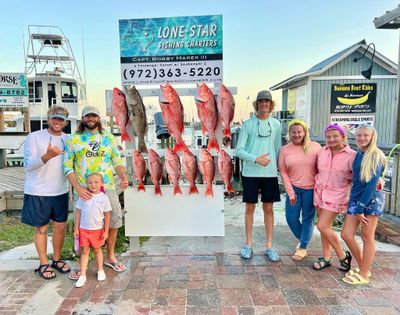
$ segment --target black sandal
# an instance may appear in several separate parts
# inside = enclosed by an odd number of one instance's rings
[[[340,263],[339,270],[344,272],[348,272],[351,268],[352,255],[351,254],[349,251],[346,251],[345,254],[346,254],[345,258],[341,259],[339,259]]]
[[[331,262],[330,258],[329,260],[325,259],[325,257],[320,257],[313,265],[313,269],[316,270],[322,270],[326,268],[331,266]],[[315,264],[319,265],[317,266],[319,267],[315,267]]]
[[[48,280],[54,279],[56,276],[54,270],[48,270],[49,267],[50,269],[50,265],[48,264],[42,264],[44,265],[39,265],[39,266],[36,270],[35,268],[35,272],[38,272],[39,275],[45,279]],[[49,274],[50,272],[51,276],[47,277],[46,278],[45,274]]]
[[[58,261],[53,260],[51,266],[51,267],[55,269],[61,273],[69,273],[71,269],[70,268],[66,269],[63,268],[67,265],[67,263],[61,260],[56,260]],[[58,265],[61,264],[61,266]]]

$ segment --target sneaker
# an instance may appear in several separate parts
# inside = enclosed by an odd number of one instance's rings
[[[280,260],[280,258],[277,252],[272,248],[270,249],[266,249],[266,252],[265,250],[264,254],[268,260],[273,261],[271,262],[276,262]]]
[[[252,248],[247,245],[246,245],[242,248],[241,253],[241,257],[245,259],[250,259],[252,257],[253,253],[253,252]]]
[[[97,274],[97,279],[98,281],[102,281],[106,280],[106,275],[104,271],[105,270],[99,270]]]
[[[79,277],[75,285],[78,288],[83,287],[86,281],[86,276],[79,276]]]

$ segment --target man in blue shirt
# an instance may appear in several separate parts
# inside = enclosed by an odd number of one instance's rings
[[[273,202],[280,201],[279,187],[277,177],[277,166],[278,152],[281,145],[281,126],[279,120],[269,117],[275,106],[270,91],[263,90],[258,93],[256,100],[253,105],[256,112],[256,116],[252,117],[243,124],[237,145],[236,154],[239,158],[243,160],[242,179],[243,187],[243,200],[246,204],[245,209],[245,218],[246,244],[241,251],[242,258],[248,259],[252,257],[252,234],[254,213],[258,198],[259,192],[261,192],[261,199],[264,215],[264,219],[266,238],[266,247],[265,254],[266,258],[272,261],[280,261],[279,255],[273,248],[273,227],[274,223]]]

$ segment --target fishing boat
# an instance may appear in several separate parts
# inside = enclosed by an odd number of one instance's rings
[[[60,27],[54,26],[30,25],[28,28],[29,38],[25,58],[25,72],[27,77],[28,85],[30,124],[31,132],[47,128],[47,119],[46,115],[48,108],[54,105],[65,107],[69,111],[68,125],[65,129],[66,134],[76,131],[77,122],[80,117],[80,110],[86,103],[86,87],[78,67],[72,48],[68,39]],[[23,131],[23,115],[16,116],[16,131]]]

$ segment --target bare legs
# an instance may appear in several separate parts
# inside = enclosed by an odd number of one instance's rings
[[[273,207],[273,203],[263,203],[262,206],[264,214],[264,220],[266,240],[266,248],[272,248],[273,240],[273,230],[274,220]],[[254,212],[256,207],[256,203],[246,203],[245,208],[245,224],[246,240],[246,244],[251,248],[253,240],[252,236],[254,217]]]

